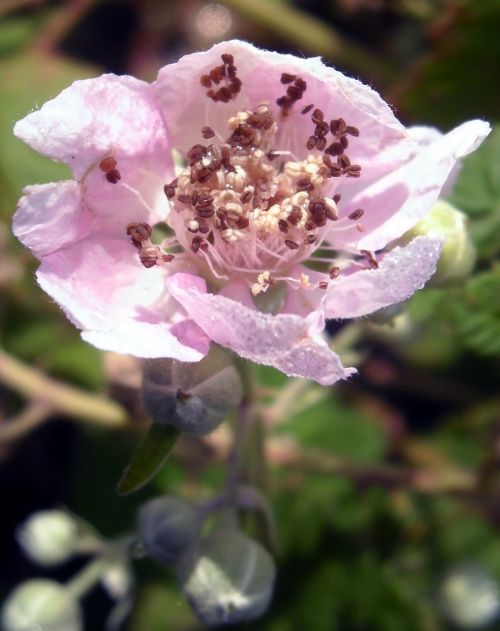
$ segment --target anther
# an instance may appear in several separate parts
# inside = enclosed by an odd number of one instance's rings
[[[141,249],[139,253],[139,258],[142,264],[146,268],[150,268],[156,265],[159,257],[159,246],[150,245],[152,246],[147,246]]]
[[[302,217],[302,209],[298,206],[293,206],[291,211],[288,217],[288,222],[293,225],[297,225],[301,219]]]
[[[133,222],[128,224],[126,230],[126,234],[132,237],[133,241],[141,243],[149,239],[152,233],[152,229],[150,225],[146,223],[140,222]]]
[[[215,132],[208,126],[204,126],[202,129],[202,135],[204,139],[208,139],[213,137],[215,136]]]
[[[310,136],[307,141],[307,143],[306,145],[308,150],[312,150],[316,147],[317,139],[315,136]]]
[[[304,242],[306,245],[310,245],[315,243],[316,241],[316,236],[312,234],[310,234],[305,238]]]
[[[166,263],[168,263],[174,260],[175,256],[172,254],[165,254],[161,256],[161,260]]]
[[[205,74],[200,77],[200,82],[202,86],[206,88],[210,88],[212,84],[212,83],[211,79],[209,75]]]
[[[326,138],[325,137],[321,137],[316,139],[316,147],[319,151],[323,151],[325,149],[327,142]]]
[[[305,107],[301,110],[301,114],[305,115],[306,114],[310,112],[313,109],[314,105],[315,104],[309,104],[309,105]]]
[[[121,179],[121,175],[119,171],[115,168],[114,168],[105,174],[106,180],[110,183],[115,184]]]
[[[224,64],[227,65],[233,65],[234,61],[234,59],[233,55],[228,53],[225,53],[221,55],[221,58]]]
[[[324,281],[322,281],[318,283],[318,287],[321,289],[325,289],[324,290],[328,288],[328,282]]]
[[[324,121],[324,113],[319,109],[315,109],[313,113],[312,114],[311,119],[314,124],[318,124]]]
[[[285,244],[289,249],[294,250],[298,249],[299,247],[299,246],[295,241],[289,240],[285,240]]]
[[[380,266],[379,265],[373,253],[367,250],[360,250],[360,252],[367,260],[369,265],[371,269],[376,269]]]
[[[242,204],[247,204],[245,203],[249,202],[252,197],[253,193],[251,192],[253,191],[247,190],[240,196],[240,200]]]
[[[341,154],[340,156],[339,154],[337,161],[339,165],[340,166],[344,169],[345,169],[350,166],[350,162],[349,158],[345,154]]]
[[[287,232],[288,234],[289,227],[287,221],[280,219],[278,222],[278,227],[281,232],[286,234]]]
[[[117,163],[116,159],[111,156],[109,156],[105,158],[99,163],[99,168],[105,173],[107,173],[111,171],[116,167]]]
[[[287,73],[282,73],[280,79],[281,83],[285,84],[289,84],[296,80],[296,75],[291,74]]]
[[[195,237],[192,239],[191,246],[191,251],[192,249],[193,253],[197,253],[200,248],[200,246],[202,243],[202,238],[200,237]]]
[[[186,204],[190,204],[192,203],[191,199],[191,195],[187,194],[179,194],[177,198],[179,202]]]
[[[357,221],[359,219],[364,215],[364,210],[360,208],[357,209],[348,215],[348,218],[351,220]]]
[[[355,137],[357,137],[361,134],[360,133],[359,129],[353,126],[348,125],[346,128],[346,133],[351,135]]]
[[[337,205],[338,203],[341,199],[341,194],[337,194],[333,196],[333,200]]]
[[[325,153],[332,156],[336,155],[340,155],[343,153],[343,149],[342,145],[338,142],[334,142],[326,148]]]
[[[297,180],[297,190],[300,191],[310,191],[314,188],[309,177],[304,177]]]
[[[332,280],[337,278],[338,277],[340,272],[340,268],[336,266],[332,266],[329,270],[329,275]]]

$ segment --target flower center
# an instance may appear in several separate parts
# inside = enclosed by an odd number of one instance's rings
[[[283,72],[280,82],[286,86],[286,94],[277,99],[278,114],[272,112],[268,103],[262,103],[254,110],[239,110],[227,120],[227,137],[222,137],[208,126],[201,128],[201,137],[212,144],[194,144],[187,153],[185,165],[174,180],[163,188],[172,208],[168,221],[175,234],[176,245],[181,245],[187,256],[194,257],[208,267],[212,276],[219,280],[244,279],[255,294],[265,290],[276,280],[292,281],[298,286],[309,286],[308,279],[303,273],[298,279],[289,277],[295,265],[310,258],[316,249],[324,243],[333,223],[341,224],[337,206],[341,195],[332,195],[332,178],[360,176],[361,166],[351,164],[346,154],[348,136],[359,137],[359,129],[349,125],[341,118],[327,122],[322,111],[311,104],[301,109],[302,116],[310,113],[313,130],[306,143],[307,158],[301,160],[280,146],[277,140],[285,135],[294,104],[303,97],[308,85],[302,78]],[[236,97],[242,87],[232,55],[222,55],[223,63],[199,78],[209,100],[227,103]],[[152,246],[148,235],[129,232],[145,266],[168,262],[157,246]],[[358,221],[364,213],[359,208],[346,219],[350,222]],[[330,280],[336,278],[340,269],[335,264],[329,271]],[[164,252],[168,251],[170,241],[163,244]],[[328,284],[324,281],[318,285],[324,289]]]

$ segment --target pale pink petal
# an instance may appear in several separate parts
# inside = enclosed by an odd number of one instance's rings
[[[24,196],[19,200],[16,212],[13,219],[13,231],[17,238],[39,258],[44,255],[70,244],[88,235],[92,218],[89,212],[82,207],[80,187],[73,181],[62,181],[57,183],[29,186],[24,189]]]
[[[253,310],[227,297],[206,293],[205,280],[192,275],[179,273],[169,278],[167,284],[172,294],[182,305],[193,319],[213,341],[229,348],[244,358],[260,363],[272,366],[291,376],[298,376],[314,380],[324,385],[329,385],[352,374],[355,369],[343,368],[339,358],[320,337],[310,337],[309,328],[313,323],[294,315],[270,315]]]
[[[144,357],[172,357],[185,361],[197,361],[204,355],[200,351],[184,344],[170,331],[175,318],[179,319],[179,305],[165,293],[166,271],[158,266],[147,270],[139,263],[135,250],[127,241],[102,237],[89,237],[65,249],[59,250],[43,258],[37,277],[40,285],[64,310],[73,323],[84,331],[83,338],[102,349]]]
[[[15,125],[14,133],[35,150],[55,160],[64,162],[70,166],[77,177],[81,177],[89,167],[115,151],[121,158],[154,152],[165,146],[165,129],[149,85],[132,77],[107,74],[94,79],[76,81],[53,99],[47,102],[38,110],[31,113]]]
[[[443,241],[422,236],[414,239],[405,247],[396,247],[384,256],[379,264],[379,268],[355,271],[349,275],[341,275],[331,283],[321,305],[327,318],[352,318],[367,315],[384,307],[404,301],[424,285],[434,272],[442,249]]]
[[[75,82],[56,97],[17,123],[14,129],[16,135],[39,152],[53,159],[67,163],[77,179],[81,181],[83,204],[96,216],[101,216],[108,232],[120,230],[131,221],[164,221],[168,211],[168,205],[163,194],[163,185],[173,177],[173,164],[171,150],[165,126],[149,84],[127,76],[104,75],[98,78]],[[108,182],[105,174],[99,167],[99,163],[109,155],[115,159],[122,179],[116,184]]]
[[[256,106],[263,101],[269,102],[273,111],[280,112],[275,100],[285,94],[287,86],[280,82],[281,73],[286,72],[302,77],[307,83],[307,89],[302,99],[295,105],[291,114],[282,123],[282,132],[278,140],[282,144],[275,149],[291,150],[298,156],[306,153],[306,142],[314,128],[309,116],[300,114],[303,107],[311,103],[324,111],[325,119],[343,117],[350,124],[359,128],[361,137],[350,139],[349,154],[352,162],[363,165],[363,178],[367,181],[408,159],[416,143],[407,137],[405,128],[395,117],[391,109],[375,91],[360,82],[324,65],[320,58],[299,59],[295,56],[257,49],[249,43],[234,40],[215,45],[209,51],[187,55],[174,64],[167,65],[160,72],[154,86],[172,137],[173,144],[184,151],[196,143],[203,142],[200,132],[202,125],[209,124],[224,137],[228,136],[227,119],[239,109]],[[200,85],[200,76],[221,63],[222,53],[232,53],[243,86],[237,100],[226,104],[213,102],[205,95],[208,90]]]
[[[475,120],[463,124],[421,149],[413,159],[394,172],[381,179],[357,195],[346,205],[341,205],[343,217],[358,208],[363,208],[365,213],[361,222],[365,229],[364,233],[356,230],[356,223],[352,221],[352,228],[347,231],[337,232],[338,228],[345,225],[340,223],[332,225],[331,240],[337,246],[357,249],[378,250],[411,228],[431,209],[448,177],[458,160],[477,148],[490,131],[490,126],[483,121]]]

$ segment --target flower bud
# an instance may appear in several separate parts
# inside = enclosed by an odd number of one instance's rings
[[[5,631],[81,631],[83,627],[79,604],[68,589],[63,585],[49,579],[35,579],[23,583],[12,592],[3,605],[1,617],[1,628]]]
[[[459,566],[449,572],[440,586],[438,596],[439,604],[445,616],[452,624],[461,629],[477,629],[482,628],[490,624],[500,616],[500,590],[497,581],[484,569],[471,563]]]
[[[195,543],[180,561],[177,567],[178,576],[184,592],[200,621],[208,625],[233,624],[258,618],[266,611],[272,595],[275,573],[274,562],[266,550],[259,544],[237,530],[222,528],[217,530]]]
[[[435,287],[450,284],[467,276],[473,269],[476,259],[476,252],[468,231],[467,216],[447,202],[438,200],[426,217],[420,221],[401,238],[407,243],[417,236],[441,236],[446,238],[438,264],[436,272],[428,284]]]
[[[77,551],[79,535],[77,523],[68,513],[60,510],[47,510],[34,513],[17,529],[17,538],[25,554],[36,563],[47,566],[56,565],[65,561]]]
[[[168,359],[158,359],[146,361],[144,366],[142,392],[144,405],[155,423],[172,425],[182,432],[198,436],[204,435],[214,430],[223,420],[226,415],[240,403],[242,396],[242,384],[238,373],[227,354],[220,347],[213,346],[208,355],[198,363],[186,363]]]
[[[174,497],[158,497],[149,501],[142,506],[138,515],[138,534],[146,554],[160,563],[167,565],[175,563],[199,535],[201,523],[200,515],[192,505],[181,499]]]

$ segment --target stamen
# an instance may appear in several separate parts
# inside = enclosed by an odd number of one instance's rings
[[[367,250],[360,250],[360,252],[367,260],[369,265],[371,269],[376,269],[380,266],[379,265],[374,254],[371,252]]]
[[[215,132],[208,126],[206,126],[202,128],[202,135],[204,139],[208,139],[213,137],[215,136]]]
[[[120,179],[121,181],[121,175],[119,171],[115,168],[113,168],[105,174],[106,179],[109,183],[116,184]]]
[[[359,219],[364,215],[364,210],[360,208],[357,209],[348,215],[348,218],[351,220],[357,221]]]
[[[332,266],[329,270],[329,275],[331,280],[335,279],[339,276],[340,272],[340,268],[337,266]]]
[[[328,282],[324,281],[322,281],[318,283],[318,287],[321,289],[327,289],[328,287]]]
[[[305,107],[301,110],[301,114],[304,115],[308,113],[314,108],[314,104],[311,104]]]
[[[289,249],[294,250],[295,250],[299,248],[299,245],[295,242],[291,240],[287,239],[286,241],[285,239],[285,244]]]

